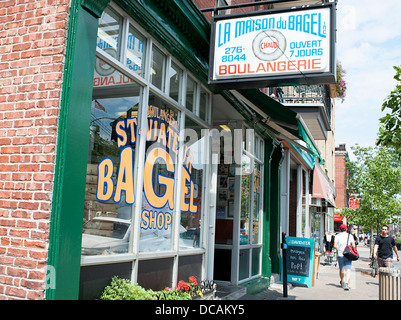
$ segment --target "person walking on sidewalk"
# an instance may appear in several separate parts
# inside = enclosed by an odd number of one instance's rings
[[[381,235],[378,235],[375,242],[374,251],[374,258],[377,259],[379,267],[386,267],[393,268],[393,249],[397,257],[397,261],[401,261],[399,255],[395,242],[394,238],[388,234],[389,232],[389,228],[386,224],[382,227],[382,231]]]
[[[351,270],[352,262],[343,256],[343,252],[345,248],[348,244],[355,247],[354,238],[347,233],[347,227],[345,224],[341,224],[340,229],[340,233],[335,236],[334,247],[337,251],[337,257],[339,268],[340,284],[344,290],[350,290],[349,286]]]

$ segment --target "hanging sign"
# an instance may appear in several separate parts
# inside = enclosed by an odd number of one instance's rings
[[[349,207],[353,209],[357,209],[359,206],[359,199],[357,198],[353,199],[352,197],[349,201]]]
[[[312,287],[314,256],[314,239],[306,238],[286,237],[287,249],[287,281],[292,283],[296,283],[305,284],[309,287]]]
[[[217,89],[234,89],[280,85],[335,83],[335,56],[334,52],[335,32],[335,3],[330,3],[321,5],[294,9],[283,9],[233,15],[215,16],[212,23],[211,47],[210,58],[209,83]]]

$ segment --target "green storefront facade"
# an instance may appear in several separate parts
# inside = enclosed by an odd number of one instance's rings
[[[191,1],[178,0],[150,1],[77,1],[71,3],[59,119],[56,162],[50,226],[48,265],[52,266],[55,285],[47,287],[45,299],[93,299],[115,274],[146,286],[154,287],[153,279],[162,279],[160,286],[175,286],[177,281],[189,276],[239,285],[263,284],[268,287],[271,274],[280,272],[280,168],[283,157],[282,136],[293,140],[302,139],[302,127],[295,113],[264,95],[257,89],[214,92],[207,84],[210,24]],[[221,146],[216,147],[206,134],[214,128],[220,133],[230,132],[232,140],[239,139],[240,151],[233,149],[227,156]],[[117,222],[125,226],[126,243],[99,248],[100,238],[110,234],[105,222],[111,223],[115,234]],[[153,141],[165,146],[159,150],[166,156],[152,155],[151,138],[139,130],[158,122],[158,133],[170,133],[165,143],[155,134]],[[199,143],[187,143],[181,131],[184,127],[198,133]],[[204,160],[186,167],[188,150]],[[99,237],[95,239],[83,249],[83,242],[94,232]],[[97,188],[89,183],[92,168],[97,179]],[[177,159],[172,168],[166,160],[167,154]],[[115,179],[107,178],[107,170],[114,170]],[[95,225],[87,235],[84,223]],[[99,234],[92,230],[100,225],[106,228]],[[131,40],[140,46],[135,49],[128,45]],[[166,197],[169,184],[172,188],[171,197]],[[131,177],[134,186],[128,186]]]

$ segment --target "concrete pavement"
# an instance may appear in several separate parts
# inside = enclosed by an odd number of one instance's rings
[[[374,279],[371,275],[371,270],[369,267],[369,246],[358,246],[358,251],[360,255],[360,259],[352,263],[351,273],[350,290],[346,291],[341,288],[338,265],[333,265],[325,264],[325,256],[321,257],[319,274],[312,288],[289,284],[288,291],[288,297],[283,298],[283,286],[281,282],[277,282],[272,284],[269,289],[255,295],[246,294],[237,300],[379,300],[379,279],[378,274]],[[393,262],[394,268],[401,269],[401,262],[397,262],[394,258]]]

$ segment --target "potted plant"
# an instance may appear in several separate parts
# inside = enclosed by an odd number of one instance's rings
[[[130,280],[126,279],[122,279],[116,276],[112,278],[110,285],[105,288],[100,298],[102,300],[191,300],[191,296],[189,293],[176,290],[168,291],[164,290],[160,291],[154,291],[150,289],[145,289],[137,284],[132,284]]]

